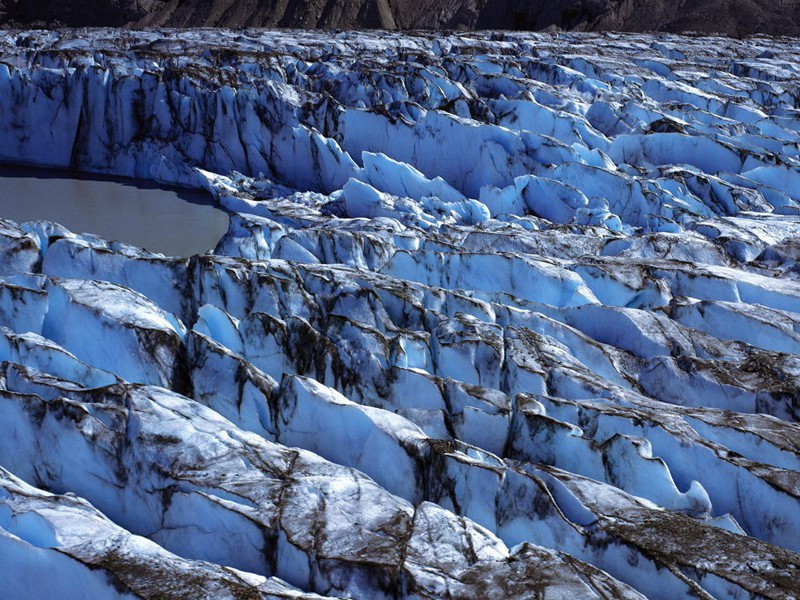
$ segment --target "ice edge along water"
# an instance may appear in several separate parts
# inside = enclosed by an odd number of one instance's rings
[[[797,597],[800,541],[800,277],[800,55],[793,40],[624,35],[471,34],[459,36],[241,31],[7,32],[0,34],[0,160],[134,177],[206,189],[235,215],[213,254],[175,259],[42,222],[1,224],[0,235],[0,494],[0,594],[6,597],[136,596],[430,598]]]

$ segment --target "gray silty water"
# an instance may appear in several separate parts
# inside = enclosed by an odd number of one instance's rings
[[[213,248],[228,228],[228,214],[213,205],[209,195],[197,192],[162,188],[136,182],[106,178],[88,178],[67,173],[19,167],[0,167],[0,216],[14,221],[45,220],[57,222],[76,233],[93,233],[110,241],[115,240],[173,256],[188,256],[201,253]]]

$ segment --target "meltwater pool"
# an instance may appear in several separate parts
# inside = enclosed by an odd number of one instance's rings
[[[214,205],[209,195],[192,191],[164,188],[142,182],[104,177],[87,177],[66,172],[3,166],[0,170],[0,217],[19,222],[34,220],[46,220],[59,223],[76,233],[93,233],[110,241],[116,240],[173,256],[189,256],[213,249],[228,227],[228,214]]]

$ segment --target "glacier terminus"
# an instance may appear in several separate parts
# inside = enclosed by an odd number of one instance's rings
[[[203,255],[169,256],[51,222],[0,220],[0,598],[679,599],[800,599],[800,43],[793,38],[601,33],[336,32],[240,30],[8,30],[0,31],[0,163],[129,178],[204,191],[228,214],[228,231]]]

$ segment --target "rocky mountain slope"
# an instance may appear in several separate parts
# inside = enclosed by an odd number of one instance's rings
[[[230,213],[230,228],[212,253],[172,258],[43,222],[0,224],[0,597],[448,598],[797,598],[800,594],[800,106],[798,46],[783,40],[587,34],[430,35],[98,30],[0,33],[0,160],[147,179],[208,190]]]
[[[367,28],[400,29],[474,29],[537,30],[550,27],[583,31],[687,31],[741,35],[760,33],[775,35],[800,35],[800,0],[593,0],[426,0],[419,2],[403,0],[0,0],[0,23],[74,26],[267,27],[362,29]]]

